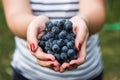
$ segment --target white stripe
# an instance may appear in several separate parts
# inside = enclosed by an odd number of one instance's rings
[[[26,57],[33,62],[36,62],[36,58],[34,57],[33,56],[30,52],[27,47],[27,45],[26,41],[18,37],[15,37],[16,45],[19,51],[19,52],[21,55]]]
[[[44,12],[36,12],[34,13],[35,15],[40,15],[40,14],[43,14],[49,17],[55,17],[56,15],[57,17],[72,17],[72,16],[75,16],[77,14],[77,12],[75,13],[75,12],[68,12],[68,14],[66,12],[62,12],[59,15],[58,12],[51,12],[51,13],[50,12],[46,12],[44,13]],[[69,14],[69,15],[68,15]]]
[[[32,4],[31,6],[33,10],[69,10],[70,9],[71,10],[78,9],[78,5],[77,4],[73,4],[63,5],[42,5],[36,4]]]

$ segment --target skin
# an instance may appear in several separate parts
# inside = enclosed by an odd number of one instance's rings
[[[43,34],[42,30],[45,30],[45,22],[49,20],[47,16],[42,15],[38,16],[33,15],[31,9],[29,2],[29,0],[2,0],[4,8],[6,18],[8,26],[13,33],[15,35],[19,37],[27,40],[28,46],[30,49],[30,45],[34,43],[35,47],[31,52],[36,58],[39,64],[40,65],[44,67],[49,67],[56,71],[63,72],[67,69],[73,69],[80,65],[84,63],[86,56],[86,45],[88,37],[100,31],[105,20],[105,9],[104,0],[80,0],[80,5],[79,7],[80,11],[78,14],[78,15],[72,17],[70,20],[73,24],[73,30],[76,35],[75,44],[76,47],[79,51],[77,60],[73,60],[68,63],[64,63],[61,65],[56,61],[54,56],[49,54],[44,53],[40,47],[38,47],[38,40]],[[81,44],[81,50],[78,49],[78,45]]]

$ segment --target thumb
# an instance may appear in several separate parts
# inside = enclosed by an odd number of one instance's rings
[[[38,40],[37,42],[36,38],[32,37],[28,38],[27,37],[27,41],[29,49],[33,52],[35,52],[37,50],[38,46]]]
[[[76,34],[75,42],[75,46],[79,52],[80,49],[81,51],[81,47],[84,41],[85,37],[85,33],[81,31],[77,31]]]
[[[37,50],[38,44],[38,39],[37,37],[38,33],[38,29],[39,31],[38,27],[34,26],[36,25],[30,24],[27,31],[27,41],[29,49],[33,52],[35,52]]]
[[[32,21],[29,25],[27,31],[27,37],[28,45],[31,51],[36,51],[38,47],[38,38],[40,38],[40,36],[44,33],[40,32],[43,31],[45,28],[45,22],[49,20],[48,17],[40,15],[41,16],[39,16],[32,20]]]

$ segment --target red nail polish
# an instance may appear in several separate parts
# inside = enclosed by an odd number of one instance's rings
[[[31,46],[30,47],[31,51],[35,51],[35,44],[33,43],[29,45]]]
[[[78,49],[79,50],[81,50],[81,44],[79,42]]]

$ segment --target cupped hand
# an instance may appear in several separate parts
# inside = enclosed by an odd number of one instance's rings
[[[34,55],[35,56],[38,62],[38,64],[44,67],[49,67],[55,70],[56,71],[60,70],[59,69],[59,64],[53,55],[49,54],[46,53],[42,51],[42,50],[38,45],[39,40],[40,38],[44,33],[45,28],[45,24],[48,20],[49,21],[48,17],[42,15],[37,17],[33,20],[32,20],[28,27],[27,32],[27,40],[28,46],[33,56]]]
[[[86,47],[87,41],[89,34],[88,27],[85,21],[84,22],[84,18],[83,20],[80,16],[75,16],[70,19],[70,20],[73,24],[73,31],[75,35],[76,33],[75,43],[75,47],[76,47],[78,51],[78,56],[77,54],[78,58],[76,60],[72,60],[68,63],[63,63],[60,67],[60,72],[62,72],[66,70],[67,69],[72,69],[76,68],[80,65],[84,63],[86,58]]]

